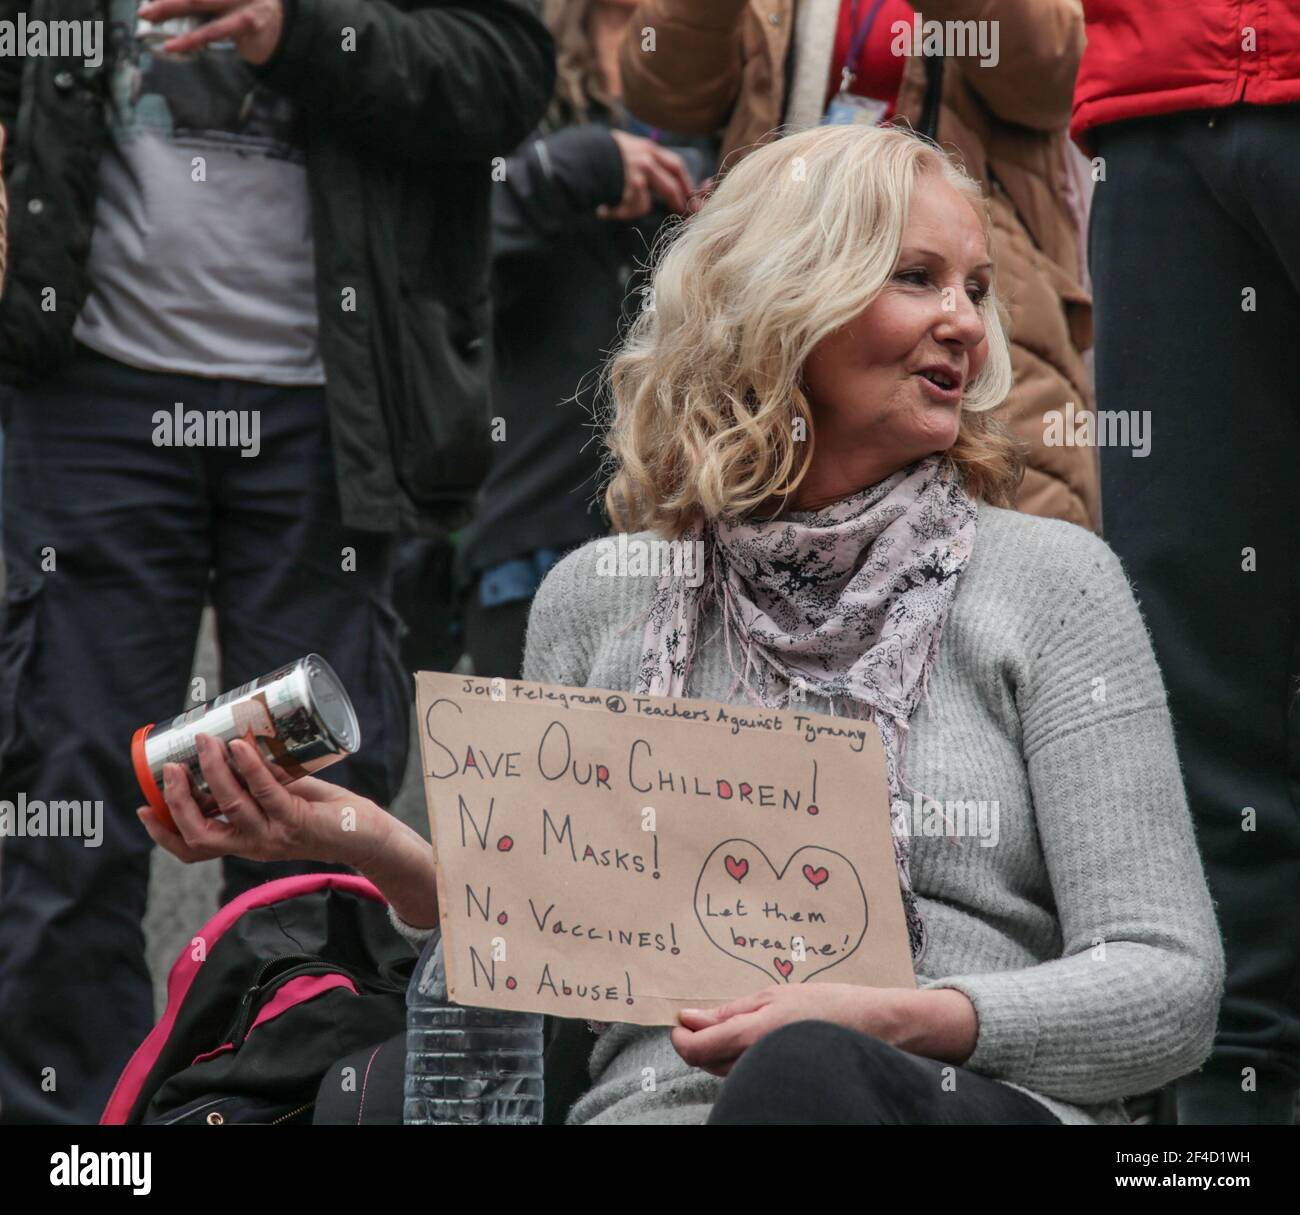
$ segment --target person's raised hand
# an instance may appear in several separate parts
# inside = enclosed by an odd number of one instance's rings
[[[707,178],[696,186],[690,196],[686,210],[687,215],[694,215],[701,209],[711,196],[718,182],[718,177],[714,175]]]
[[[202,771],[224,821],[206,817],[195,800],[187,774],[179,764],[165,764],[163,793],[177,830],[169,830],[150,807],[139,807],[137,814],[154,842],[187,864],[232,855],[256,861],[316,860],[325,863],[354,863],[347,846],[358,842],[357,819],[372,812],[368,800],[342,787],[308,776],[282,786],[255,747],[241,738],[230,743],[230,758],[221,743],[205,733],[195,738]]]
[[[155,0],[138,8],[138,15],[150,22],[157,23],[180,17],[205,17],[210,19],[193,31],[169,40],[162,48],[169,54],[186,54],[218,41],[233,41],[240,55],[246,62],[259,65],[271,58],[282,36],[284,15],[282,0]]]
[[[677,154],[650,140],[621,131],[611,130],[611,134],[619,148],[624,168],[624,190],[622,199],[617,205],[599,207],[596,214],[603,219],[627,222],[640,218],[652,209],[656,198],[661,199],[672,212],[681,213],[687,210],[694,186],[684,160]]]

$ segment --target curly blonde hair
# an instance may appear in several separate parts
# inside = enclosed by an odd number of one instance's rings
[[[646,303],[604,371],[609,397],[606,510],[618,531],[650,529],[670,538],[682,535],[698,518],[739,520],[768,507],[778,515],[811,466],[815,444],[810,403],[802,386],[802,367],[816,343],[858,316],[880,293],[896,269],[913,190],[924,173],[938,173],[973,203],[988,241],[991,225],[980,187],[935,145],[904,129],[824,126],[760,147],[727,173],[703,209],[663,237]],[[1010,506],[1023,469],[1019,449],[989,412],[1007,397],[1013,382],[1005,316],[994,284],[980,304],[989,346],[987,363],[965,388],[957,440],[944,457],[971,496]],[[805,441],[796,438],[795,418],[804,418]]]

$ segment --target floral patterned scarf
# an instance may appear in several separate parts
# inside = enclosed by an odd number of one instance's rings
[[[789,513],[771,522],[699,523],[683,540],[703,542],[704,578],[698,587],[672,571],[662,575],[649,611],[636,691],[649,695],[684,696],[702,618],[712,603],[720,603],[727,652],[737,678],[728,697],[742,684],[753,701],[775,708],[797,707],[808,692],[826,697],[849,715],[873,720],[881,731],[886,755],[896,861],[913,960],[924,947],[924,927],[911,886],[901,772],[909,719],[925,692],[944,624],[975,541],[977,506],[938,456],[929,456],[877,484],[818,511]],[[734,637],[745,657],[740,670],[731,650]]]

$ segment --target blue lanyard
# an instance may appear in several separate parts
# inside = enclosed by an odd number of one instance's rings
[[[858,25],[858,17],[860,0],[852,0],[850,23],[851,27],[856,27],[842,74],[840,92],[847,91],[856,76],[853,67],[858,61],[884,0],[875,0],[863,21]]]

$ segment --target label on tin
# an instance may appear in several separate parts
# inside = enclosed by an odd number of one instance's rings
[[[226,744],[239,737],[255,745],[281,781],[289,782],[324,768],[353,752],[359,742],[355,714],[346,693],[326,662],[313,654],[222,694],[153,729],[144,743],[146,761],[156,780],[160,780],[164,763],[180,763],[188,769],[198,802],[209,813],[215,806],[203,776],[195,740],[201,731]],[[328,717],[317,702],[327,698]]]
[[[217,712],[232,702],[253,692],[262,687],[277,683],[293,672],[298,663],[285,666],[216,697],[176,717],[158,730],[179,730],[198,721],[206,715],[213,715],[212,728],[205,728],[204,732],[218,733],[217,723],[228,724],[235,720],[232,716],[218,716]],[[275,706],[296,699],[288,685],[274,699]]]

